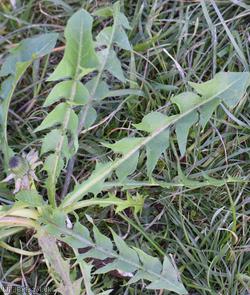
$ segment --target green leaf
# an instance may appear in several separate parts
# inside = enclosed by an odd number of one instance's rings
[[[104,6],[106,7],[102,7],[97,9],[93,12],[93,15],[106,18],[111,17],[113,14],[113,10],[112,6]]]
[[[98,44],[99,46],[104,45],[108,45],[112,36],[113,27],[111,26],[107,27],[106,27],[102,30],[100,32],[97,36],[96,39],[99,44]]]
[[[171,117],[167,117],[167,116],[161,113],[157,112],[152,112],[148,114],[142,119],[142,122],[137,124],[133,124],[134,127],[139,130],[149,132],[149,133],[153,132],[157,129],[160,128],[165,125],[168,121],[172,119]]]
[[[0,72],[0,76],[10,75],[2,84],[0,95],[3,100],[0,104],[0,126],[0,142],[1,148],[4,154],[4,164],[6,170],[9,159],[12,155],[12,151],[8,145],[7,130],[7,126],[8,112],[11,100],[13,94],[17,84],[26,70],[34,59],[34,58],[43,56],[51,52],[55,45],[58,34],[52,33],[50,34],[45,34],[23,40],[17,47],[12,50],[10,54],[6,59],[3,64]]]
[[[97,195],[101,190],[102,192],[103,184],[104,184],[103,173],[108,169],[111,164],[110,162],[106,163],[97,163],[95,169],[92,173],[90,177],[80,185],[84,186],[88,191],[88,192],[92,193],[95,195]],[[78,190],[78,186],[76,185],[74,189],[68,196]],[[96,184],[92,185],[94,181],[94,183]],[[90,187],[91,187],[89,190],[87,189]]]
[[[90,250],[83,254],[81,254],[81,258],[83,259],[86,258],[90,258],[101,259],[102,260],[107,258],[110,257],[110,254],[113,253],[113,244],[111,240],[107,237],[101,233],[95,225],[93,225],[94,240],[95,240],[96,245],[97,245],[101,246],[104,251],[102,252],[101,252],[94,247]],[[106,256],[105,254],[106,251]]]
[[[61,104],[57,105],[55,109],[49,113],[45,119],[42,122],[34,131],[34,132],[38,132],[51,127],[57,124],[62,124],[63,122],[63,117],[64,119],[66,113],[68,110],[68,105],[65,103],[59,103]],[[76,130],[77,130],[77,122],[76,122],[78,119],[76,115],[73,110],[70,110],[71,114],[70,115],[70,119],[71,125],[67,128],[72,131],[72,135],[74,135]]]
[[[71,109],[70,110],[70,116],[68,126],[68,130],[70,130],[74,145],[75,153],[78,149],[78,117],[75,112]]]
[[[117,44],[120,48],[127,50],[131,50],[132,49],[131,47],[126,33],[122,27],[123,26],[118,26],[115,30],[115,32],[113,38],[113,42]],[[101,45],[105,45],[108,46],[109,42],[112,37],[113,31],[113,27],[106,27],[100,32],[96,38],[98,43]]]
[[[116,170],[116,174],[120,182],[122,182],[126,181],[127,176],[131,175],[136,169],[138,163],[139,151],[137,151],[125,162],[120,165],[119,166]]]
[[[57,129],[55,129],[51,131],[44,137],[42,144],[41,151],[41,155],[50,151],[55,151],[58,143],[60,139],[61,135],[61,130]],[[62,152],[67,160],[70,158],[70,153],[68,147],[68,140],[66,136],[64,134],[64,140],[63,145]]]
[[[62,98],[68,99],[70,98],[72,94],[71,94],[74,81],[72,80],[68,80],[70,81],[64,81],[59,83],[55,85],[46,99],[43,106],[46,107],[56,102]],[[89,93],[87,89],[81,82],[77,81],[76,84],[76,90],[72,100],[75,104],[81,105],[85,105],[88,101]]]
[[[27,205],[31,207],[41,207],[44,203],[42,196],[35,190],[22,190],[15,195],[16,199]]]
[[[168,148],[169,144],[169,130],[166,130],[158,135],[154,138],[148,143],[146,144],[147,162],[146,161],[147,169],[147,176],[151,176],[152,172],[156,165],[158,160],[163,152]],[[133,125],[139,130],[145,131],[151,133],[165,125],[167,122],[171,122],[172,118],[162,114],[158,112],[151,112],[144,117],[141,123]]]
[[[137,253],[133,249],[129,248],[125,242],[112,230],[111,229],[114,240],[114,241],[119,252],[119,256],[112,262],[98,269],[95,273],[98,274],[106,273],[112,270],[118,270],[124,272],[133,272],[137,270],[137,266],[139,263],[139,259]],[[134,265],[131,264],[131,261],[133,261]]]
[[[220,72],[214,76],[214,78],[204,83],[196,83],[190,82],[189,84],[200,94],[205,98],[213,97],[214,96],[218,98],[223,100],[228,107],[233,108],[239,101],[245,93],[247,88],[250,83],[250,73],[246,72],[241,73],[235,72]]]
[[[72,247],[76,249],[85,247],[89,247],[93,245],[93,242],[90,236],[89,230],[84,226],[81,223],[77,222],[74,226],[74,230],[77,234],[81,235],[84,239],[84,242],[80,242],[77,240],[68,235],[65,236],[63,240]]]
[[[204,99],[202,99],[202,97],[192,92],[184,92],[171,98],[171,101],[176,104],[177,104],[179,109],[181,113],[183,113],[189,110],[194,108],[196,105],[201,103]]]
[[[167,280],[157,280],[153,282],[147,286],[147,289],[165,289],[173,291],[179,294],[187,294],[187,292],[180,280],[178,273],[178,271],[176,267],[167,256],[164,257],[163,268],[161,274],[161,276],[166,277],[169,279]]]
[[[96,120],[97,116],[97,113],[95,109],[91,106],[89,106],[87,112],[83,127],[87,129],[88,128],[92,126]]]
[[[184,118],[180,120],[176,123],[176,127],[175,129],[177,137],[177,140],[180,151],[181,157],[184,156],[184,155],[186,151],[187,139],[189,131],[192,125],[198,121],[198,114],[196,113],[192,113],[194,114],[190,114]]]
[[[56,148],[56,155],[54,163],[47,182],[49,199],[55,206],[55,189],[58,176],[58,169],[59,163],[64,155],[68,153],[64,151],[65,147],[65,134],[70,130],[70,148],[73,140],[74,148],[70,150],[72,155],[78,150],[78,117],[72,109],[73,105],[88,105],[93,100],[86,87],[80,81],[82,77],[99,68],[99,60],[94,48],[94,43],[92,37],[92,27],[93,19],[87,11],[82,9],[74,13],[67,23],[65,30],[66,45],[63,57],[53,73],[48,80],[53,81],[65,78],[70,78],[70,80],[61,82],[54,87],[45,102],[46,107],[64,97],[67,102],[60,104],[49,114],[35,131],[40,131],[51,127],[57,124],[61,124],[61,134],[58,140],[58,144]],[[95,112],[90,105],[87,115],[87,124],[91,125],[95,119]]]
[[[79,254],[76,254],[79,251],[75,250],[75,253],[77,260],[78,265],[79,264],[82,274],[82,275],[84,282],[84,286],[86,293],[86,295],[95,295],[92,290],[91,278],[91,271],[93,266],[92,265],[90,262],[86,263],[85,261],[81,259]]]
[[[53,208],[50,206],[45,206],[41,211],[39,222],[43,225],[45,230],[53,236],[57,238],[61,238],[62,233],[58,231],[58,227],[62,228],[66,227],[66,219],[67,217],[65,213],[57,208]]]
[[[78,185],[74,192],[67,196],[62,203],[62,207],[69,207],[84,196],[89,193],[100,179],[104,180],[113,172],[118,172],[119,178],[123,181],[135,168],[138,158],[138,153],[142,147],[146,147],[148,155],[147,171],[149,176],[152,172],[157,161],[164,149],[168,147],[167,132],[165,137],[160,135],[168,130],[170,133],[170,128],[174,127],[176,131],[178,143],[182,157],[185,154],[189,129],[196,123],[201,123],[204,127],[209,119],[221,98],[217,98],[230,89],[234,83],[229,83],[222,89],[218,89],[216,93],[210,93],[208,97],[189,92],[174,97],[172,101],[177,104],[180,110],[179,114],[168,117],[157,112],[153,112],[145,116],[141,123],[133,125],[138,129],[150,133],[147,137],[135,138],[136,142],[129,141],[126,139],[113,144],[104,144],[115,152],[123,155],[111,163],[104,173],[96,179],[92,178],[86,187],[85,183]],[[113,29],[120,25],[118,18],[119,4],[115,4],[113,8],[115,19]],[[99,68],[101,72],[103,68],[106,68],[106,63],[110,54],[105,54],[105,58],[103,58]],[[106,48],[107,52],[112,48],[112,39]],[[242,88],[245,90],[249,82]],[[114,182],[113,186],[117,186],[117,182]],[[243,73],[245,74],[249,77],[249,73]],[[124,181],[123,186],[127,187]],[[114,34],[112,32],[112,38]]]
[[[13,94],[17,84],[26,70],[33,60],[33,59],[37,57],[41,57],[47,54],[54,48],[56,41],[58,35],[53,33],[51,34],[45,34],[41,35],[21,41],[19,45],[14,49],[6,59],[3,64],[0,72],[0,76],[5,76],[11,74],[8,78],[4,80],[1,87],[0,96],[3,100],[0,104],[0,140],[1,148],[4,154],[4,165],[7,170],[8,161],[12,154],[12,152],[8,145],[7,132],[7,126],[8,112],[11,100]]]
[[[0,76],[5,76],[10,74],[16,76],[16,67],[17,63],[23,63],[30,62],[36,58],[49,54],[54,47],[56,43],[57,37],[58,39],[58,34],[54,33],[44,34],[38,35],[34,37],[25,39],[21,41],[19,45],[11,51],[9,56],[6,59],[1,67]]]
[[[129,24],[127,17],[121,12],[117,10],[118,11],[114,14],[117,15],[118,24],[125,28],[126,29],[131,30],[132,28]]]
[[[158,258],[150,256],[141,250],[136,248],[135,249],[139,256],[140,260],[142,263],[145,269],[150,270],[150,272],[146,271],[140,270],[132,280],[134,282],[142,278],[147,279],[145,280],[153,281],[158,279],[158,275],[160,275],[162,268],[161,262],[160,262]]]
[[[85,10],[81,9],[72,16],[69,20],[66,26],[65,31],[66,45],[63,59],[61,61],[55,70],[53,74],[49,77],[48,81],[55,81],[64,78],[68,77],[73,78],[77,76],[82,75],[81,69],[85,68],[95,70],[98,66],[98,59],[94,49],[94,45],[92,37],[92,27],[93,19],[89,13]]]
[[[125,154],[131,151],[132,150],[139,144],[143,141],[143,138],[129,137],[127,137],[120,140],[113,144],[104,143],[103,145],[111,149],[116,153]]]
[[[58,239],[63,241],[75,249],[81,248],[85,248],[86,252],[79,255],[79,258],[93,257],[97,257],[100,259],[110,258],[111,262],[100,268],[95,273],[97,274],[106,273],[112,270],[116,270],[128,273],[134,277],[128,282],[129,284],[135,282],[140,279],[144,279],[156,284],[156,288],[161,285],[163,290],[164,289],[173,291],[179,294],[188,294],[179,279],[177,271],[167,258],[164,259],[163,267],[159,259],[148,255],[141,250],[136,248],[134,249],[128,246],[124,240],[111,230],[117,251],[113,250],[113,245],[108,237],[101,234],[97,228],[93,225],[94,235],[94,242],[90,237],[89,230],[78,222],[74,225],[73,229],[67,229],[65,223],[65,215],[57,209],[57,213],[53,212],[52,216],[47,215],[43,216],[42,221],[45,225],[45,229],[51,234],[55,235]],[[149,287],[153,285],[150,283]]]
[[[86,83],[86,85],[85,85],[91,94],[93,100],[100,101],[109,96],[109,88],[106,82],[102,81],[99,81],[99,83],[96,76],[95,78],[94,78]],[[94,92],[93,94],[93,90],[94,88]]]
[[[115,196],[115,195],[110,193],[108,199],[106,199],[106,201],[111,202],[116,206],[115,212],[118,213],[128,208],[132,208],[134,209],[134,213],[136,214],[142,210],[144,204],[144,200],[142,196],[138,194],[135,196],[133,196],[128,193],[127,194],[127,199],[125,200],[120,199]]]
[[[104,235],[100,233],[100,232],[96,226],[94,224],[93,227],[94,237],[96,244],[101,245],[108,251],[106,252],[112,253],[113,251],[113,245],[110,239]]]
[[[110,163],[99,163],[97,162],[95,169],[90,178],[86,181],[86,185],[87,185],[93,181],[91,180],[97,180],[96,184],[95,185],[89,192],[93,193],[95,195],[102,191],[103,186],[104,182],[104,180],[102,176],[103,172],[104,171],[109,167]]]
[[[51,127],[57,124],[61,124],[67,110],[68,105],[67,107],[66,103],[62,103],[58,105],[57,105],[55,109],[48,114],[42,122],[34,131],[34,132],[38,132]]]
[[[126,29],[132,29],[129,24],[128,20],[125,15],[121,12],[120,11],[120,4],[118,0],[113,6],[110,6],[102,7],[94,11],[93,15],[100,16],[105,18],[110,17],[113,15],[115,20],[117,23],[117,25],[119,25],[125,28]]]
[[[161,155],[169,146],[169,130],[166,130],[157,136],[146,145],[147,161],[146,163],[147,167],[147,175],[150,176],[151,176],[152,172],[154,169]]]
[[[116,247],[118,248],[119,254],[121,258],[118,257],[117,261],[116,262],[118,265],[118,269],[123,271],[126,272],[133,272],[137,270],[137,266],[135,266],[139,264],[139,259],[137,254],[135,250],[134,250],[129,247],[128,246],[123,239],[118,236],[113,230],[112,233],[113,237]],[[125,262],[127,261],[133,261],[135,265],[131,265],[131,264]]]
[[[98,52],[98,56],[100,63],[101,64],[105,64],[105,69],[111,74],[122,82],[125,82],[126,80],[124,76],[120,61],[117,57],[115,52],[116,51],[110,50],[106,48]]]
[[[213,113],[220,103],[220,100],[213,100],[200,107],[199,111],[198,111],[200,115],[200,119],[199,121],[204,129],[207,123],[211,117]]]
[[[48,233],[63,241],[75,249],[81,248],[85,248],[85,253],[79,254],[79,258],[97,257],[100,259],[110,258],[111,263],[107,263],[104,267],[97,269],[96,274],[102,273],[106,273],[112,270],[116,270],[128,273],[134,277],[129,282],[129,284],[135,282],[139,279],[144,279],[154,283],[156,282],[164,286],[163,289],[170,290],[180,294],[188,294],[179,279],[177,271],[167,258],[164,259],[163,267],[159,259],[148,255],[141,250],[136,248],[133,249],[126,244],[126,242],[111,230],[117,250],[114,250],[111,240],[106,236],[99,232],[95,225],[93,225],[94,237],[94,241],[91,239],[90,234],[87,228],[78,222],[76,222],[72,229],[66,228],[66,217],[64,213],[58,209],[49,211],[52,213],[44,212],[41,218],[41,223],[44,224],[43,227]],[[87,219],[93,224],[91,217]],[[171,274],[167,272],[171,270]]]
[[[107,144],[109,143],[102,144],[111,149],[116,153],[119,153],[124,155],[130,152],[136,146],[141,142],[143,141],[143,138],[127,137],[113,144]],[[128,175],[132,174],[135,170],[137,166],[139,154],[139,152],[135,152],[131,158],[127,161],[121,164],[116,170],[116,174],[118,178],[121,182],[125,181]]]
[[[43,169],[46,171],[47,171],[49,178],[51,177],[51,172],[52,174],[53,167],[55,167],[55,163],[57,162],[56,154],[51,154],[46,158]],[[64,165],[64,161],[60,158],[59,163],[57,166],[56,172],[56,176],[58,177]],[[50,185],[50,181],[51,181],[50,179],[48,185]]]
[[[16,72],[3,81],[2,86],[0,93],[0,98],[4,98],[3,99],[2,103],[0,100],[0,138],[1,148],[4,154],[4,162],[5,170],[9,169],[8,168],[8,163],[12,153],[8,145],[7,129],[8,113],[12,96],[16,87],[22,76],[28,67],[31,63],[31,61],[27,61],[29,62],[18,62],[15,64],[15,68]]]

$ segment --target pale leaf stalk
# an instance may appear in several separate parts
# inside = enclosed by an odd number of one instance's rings
[[[34,209],[22,208],[11,208],[10,210],[1,212],[1,210],[0,213],[0,217],[9,216],[25,217],[31,219],[37,220],[39,216],[38,212]],[[0,206],[0,210],[4,207],[2,206]]]
[[[0,247],[5,249],[11,252],[13,252],[20,255],[25,256],[36,256],[42,254],[42,252],[40,251],[28,251],[21,249],[20,249],[13,247],[2,241],[0,241]]]
[[[62,257],[59,250],[57,245],[56,240],[53,236],[49,235],[44,231],[40,231],[38,234],[38,240],[39,244],[42,249],[48,268],[53,267],[51,268],[55,271],[59,278],[59,287],[59,292],[63,295],[75,295],[75,288],[72,282],[71,283],[70,273],[70,269],[66,262]],[[55,278],[53,279],[57,282]],[[80,290],[79,293],[77,294],[80,294]]]
[[[0,217],[0,226],[18,226],[37,229],[40,227],[36,222],[30,219],[26,218],[19,217],[13,216],[6,216],[4,217]]]

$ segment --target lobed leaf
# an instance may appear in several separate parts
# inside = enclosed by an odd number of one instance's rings
[[[235,87],[237,90],[237,102],[243,96],[247,88],[250,84],[249,73],[220,73],[213,78],[221,81],[221,77],[226,77],[225,80],[228,83],[223,83],[219,86],[217,84],[216,93],[213,89],[212,93],[208,93],[209,97],[204,96],[200,97],[193,93],[188,93],[172,98],[172,101],[177,104],[180,110],[179,114],[168,117],[158,112],[153,112],[145,116],[140,124],[133,124],[137,129],[143,131],[151,133],[146,137],[125,138],[113,144],[109,144],[105,143],[105,146],[110,148],[116,153],[120,153],[124,156],[110,163],[109,167],[99,175],[97,179],[91,176],[91,181],[88,180],[78,186],[73,193],[69,194],[62,203],[62,207],[68,207],[88,193],[100,180],[103,181],[114,171],[119,173],[118,176],[122,181],[134,170],[137,163],[139,149],[145,146],[147,150],[147,174],[150,176],[156,164],[157,159],[164,150],[164,143],[166,149],[168,146],[168,137],[170,133],[170,128],[174,125],[177,135],[177,139],[180,150],[181,156],[185,155],[188,133],[193,124],[200,123],[204,127],[221,100],[228,102],[228,97],[233,100],[236,99],[236,94],[230,95],[227,93]],[[205,93],[202,84],[199,87],[199,92]],[[122,174],[120,166],[126,170]],[[209,81],[204,83],[205,87]],[[239,83],[240,78],[243,82]]]
[[[88,229],[78,222],[74,225],[73,229],[67,229],[65,225],[65,217],[62,212],[57,211],[57,218],[54,211],[53,216],[42,219],[45,224],[45,229],[49,234],[53,234],[59,239],[63,241],[75,249],[81,248],[85,248],[85,253],[79,254],[79,258],[95,258],[103,260],[107,258],[111,258],[111,262],[100,268],[95,271],[96,274],[106,273],[112,270],[116,270],[128,273],[133,277],[128,283],[132,283],[142,279],[152,282],[148,285],[148,288],[163,289],[175,292],[178,294],[187,294],[186,290],[179,278],[178,272],[173,264],[168,258],[164,258],[164,263],[162,264],[159,259],[148,255],[139,249],[129,247],[125,241],[112,230],[113,239],[117,250],[115,250],[111,241],[107,236],[104,236],[93,224],[94,239],[91,238]]]
[[[53,88],[45,101],[44,106],[48,106],[63,99],[66,100],[55,107],[47,116],[35,131],[41,131],[52,127],[58,124],[60,132],[51,133],[44,138],[42,146],[42,153],[52,151],[57,155],[53,158],[54,164],[48,172],[50,178],[47,182],[50,200],[55,199],[55,187],[57,182],[59,167],[62,168],[62,158],[68,159],[78,150],[78,133],[83,127],[88,128],[94,124],[97,116],[96,110],[92,106],[93,101],[100,101],[106,97],[113,95],[113,93],[109,91],[109,87],[103,79],[103,75],[105,71],[109,72],[119,80],[125,83],[125,79],[120,62],[113,48],[114,42],[124,48],[131,49],[129,42],[124,29],[128,28],[128,23],[126,18],[120,11],[119,3],[115,3],[111,9],[114,19],[113,25],[104,29],[97,38],[105,48],[95,50],[95,45],[92,36],[92,29],[93,19],[89,13],[82,9],[72,15],[68,21],[65,30],[66,45],[63,58],[47,81],[56,81],[62,79],[69,79],[56,84]],[[81,78],[96,70],[98,74],[84,85],[81,83]],[[72,108],[80,105],[84,106],[80,113],[81,121],[78,120],[78,116]],[[99,193],[99,185],[91,191],[95,193]],[[70,150],[73,142],[75,150]],[[54,134],[56,139],[51,139]],[[69,141],[67,135],[71,135]],[[47,144],[50,139],[51,143]],[[70,130],[70,134],[66,133]],[[58,141],[57,145],[54,141]]]
[[[70,78],[70,80],[61,82],[53,88],[45,102],[46,107],[62,98],[66,99],[66,103],[61,103],[45,118],[41,124],[35,131],[40,131],[51,127],[56,124],[60,124],[60,133],[53,157],[48,159],[53,161],[53,166],[45,166],[48,173],[47,187],[50,200],[55,207],[55,194],[57,179],[63,166],[63,156],[68,154],[68,147],[65,151],[65,133],[69,130],[74,148],[75,153],[78,148],[78,117],[72,108],[73,105],[85,105],[90,97],[87,88],[79,81],[83,76],[98,68],[98,59],[94,47],[94,43],[92,37],[92,26],[93,20],[90,14],[86,11],[82,9],[72,15],[67,24],[65,30],[66,45],[63,58],[58,65],[53,73],[48,80],[55,81],[64,78]]]

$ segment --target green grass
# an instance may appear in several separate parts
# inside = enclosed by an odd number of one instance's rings
[[[126,235],[127,242],[140,248],[152,255],[172,254],[176,261],[184,284],[191,295],[205,294],[218,295],[246,295],[250,293],[249,215],[250,211],[249,202],[250,136],[249,95],[247,94],[235,109],[228,111],[227,116],[220,107],[204,131],[195,127],[189,135],[188,148],[185,157],[180,159],[175,137],[171,137],[171,148],[162,156],[155,171],[157,178],[171,183],[177,176],[177,166],[179,162],[184,174],[195,180],[199,180],[203,173],[218,179],[225,178],[229,175],[243,180],[220,187],[208,186],[196,189],[145,187],[139,191],[145,198],[145,207],[138,218],[134,217],[129,210],[116,216],[112,208],[99,209],[93,208],[82,209],[79,215],[82,219],[88,213],[105,233],[108,224],[122,235]],[[89,175],[97,158],[109,158],[100,144],[100,139],[107,140],[119,139],[131,133],[131,124],[139,122],[144,115],[153,110],[164,110],[167,114],[174,111],[170,105],[170,96],[189,89],[188,81],[205,81],[212,78],[218,71],[250,71],[250,28],[249,24],[250,6],[246,0],[234,5],[232,1],[198,1],[122,0],[122,5],[132,27],[129,37],[134,49],[134,64],[128,54],[122,53],[120,57],[125,71],[132,81],[136,81],[145,93],[145,98],[130,97],[124,102],[122,97],[104,101],[98,110],[98,126],[80,137],[78,156],[73,176],[80,182]],[[39,33],[52,31],[63,32],[63,28],[69,16],[81,6],[90,11],[111,1],[64,1],[67,5],[59,5],[54,1],[24,1],[20,0],[15,10],[10,6],[9,1],[3,1],[0,5],[0,62],[4,59],[9,49],[23,39]],[[10,144],[16,152],[31,147],[40,148],[40,142],[33,130],[46,114],[41,105],[52,87],[52,83],[45,83],[45,72],[50,73],[61,58],[63,51],[57,51],[49,56],[49,61],[45,58],[34,64],[19,84],[11,103],[8,131]],[[18,255],[1,248],[0,283],[12,283],[17,286],[41,287],[53,285],[41,255],[28,257]],[[94,282],[95,290],[114,288],[113,295],[170,294],[159,291],[147,291],[141,283],[130,286],[123,285],[126,281],[111,275],[97,276]],[[24,250],[39,251],[38,246],[32,231],[24,231],[14,235],[6,241],[10,245]],[[1,202],[7,204],[14,199],[9,191],[0,186]],[[72,257],[71,249],[62,244],[60,248],[65,257]],[[145,174],[142,154],[138,176]],[[96,22],[94,28],[96,34],[105,24]],[[63,45],[62,35],[58,46]],[[1,180],[5,176],[1,170]],[[60,181],[63,186],[63,176]]]

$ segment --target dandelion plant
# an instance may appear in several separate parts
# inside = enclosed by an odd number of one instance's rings
[[[178,178],[171,184],[155,176],[154,172],[163,153],[173,145],[172,139],[176,138],[180,159],[185,155],[190,130],[197,127],[205,129],[214,112],[221,107],[232,109],[240,102],[250,83],[250,72],[220,72],[209,81],[197,83],[190,82],[187,91],[171,97],[171,106],[174,113],[155,111],[145,114],[140,122],[132,122],[131,135],[116,141],[99,140],[104,151],[109,152],[109,159],[96,161],[94,170],[81,182],[71,182],[79,149],[81,131],[87,132],[101,115],[98,108],[103,102],[111,98],[132,95],[139,97],[144,95],[143,91],[137,87],[128,88],[129,74],[122,68],[121,53],[133,56],[133,49],[127,34],[131,28],[128,20],[121,10],[119,2],[90,14],[91,13],[81,8],[70,17],[64,30],[65,44],[63,56],[45,82],[53,85],[42,106],[45,115],[33,132],[39,140],[39,151],[31,149],[25,154],[8,144],[8,112],[12,96],[19,81],[33,61],[51,53],[59,36],[54,33],[41,35],[24,40],[9,55],[2,66],[0,75],[7,78],[2,82],[0,112],[0,142],[4,158],[5,170],[8,176],[2,182],[7,182],[14,178],[13,204],[0,207],[0,237],[5,245],[5,238],[25,228],[33,229],[51,276],[55,283],[57,292],[61,294],[97,294],[95,290],[94,278],[115,271],[126,280],[127,286],[139,282],[147,289],[172,291],[178,294],[188,294],[177,267],[178,257],[171,256],[167,248],[162,250],[161,257],[152,256],[125,239],[111,227],[104,234],[91,216],[80,214],[81,209],[96,206],[101,208],[114,207],[114,212],[118,215],[129,209],[137,219],[146,201],[140,193],[140,189],[146,186],[167,187],[173,185],[193,189],[204,186],[222,186],[235,181],[233,177],[226,179],[215,179],[204,174],[202,179],[192,180],[184,175],[179,164],[178,171]],[[97,19],[108,19],[108,24],[97,33],[93,32],[93,22]],[[60,248],[61,242],[72,250],[73,259],[66,259]],[[139,161],[144,163],[146,168],[142,178],[136,176]],[[71,270],[72,263],[78,266],[78,272],[73,274]],[[96,261],[102,261],[101,267],[97,267]],[[123,199],[118,193],[123,191]]]

